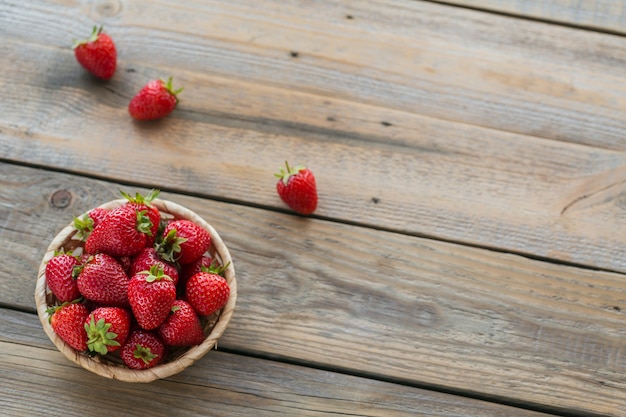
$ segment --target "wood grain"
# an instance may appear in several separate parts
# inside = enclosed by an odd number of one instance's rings
[[[626,309],[626,279],[623,275],[548,264],[519,257],[402,235],[168,193],[162,196],[196,211],[217,229],[228,246],[237,269],[238,301],[233,320],[218,345],[231,351],[415,385],[434,387],[504,402],[584,416],[622,416],[626,411],[626,329],[623,322]],[[58,173],[2,164],[3,191],[0,202],[5,220],[0,227],[0,244],[10,249],[0,274],[2,289],[0,303],[22,309],[33,309],[32,295],[37,267],[49,240],[74,215],[115,196],[120,185]],[[50,196],[63,189],[71,196],[63,207],[50,203]]]
[[[479,9],[493,11],[565,24],[578,26],[596,30],[626,34],[626,2],[622,0],[599,0],[589,1],[567,0],[526,0],[522,1],[516,0],[441,0],[442,3],[458,5]]]
[[[253,0],[232,5],[215,1],[177,3],[163,0],[148,8],[144,2],[56,3],[37,1],[29,9],[0,3],[0,22],[4,37],[0,52],[4,70],[0,82],[6,94],[0,105],[0,157],[114,180],[145,184],[264,207],[285,208],[274,192],[274,173],[285,159],[308,164],[316,174],[320,191],[319,216],[390,230],[626,272],[626,237],[614,233],[615,219],[622,219],[626,174],[624,62],[626,49],[622,38],[568,29],[423,2],[314,2],[303,14],[301,2],[266,2],[260,11]],[[94,20],[105,23],[119,43],[120,70],[110,83],[95,82],[78,67],[69,48],[70,36],[78,37]],[[177,82],[186,87],[179,110],[170,118],[154,124],[131,123],[125,105],[147,79],[174,73]],[[53,15],[56,22],[40,24]]]
[[[626,44],[622,37],[582,31],[432,3],[405,0],[375,1],[355,0],[348,3],[335,0],[318,1],[310,4],[299,0],[264,2],[260,9],[257,0],[240,1],[235,4],[218,0],[190,0],[183,5],[173,0],[155,2],[116,0],[99,3],[80,1],[69,4],[36,0],[30,8],[11,7],[14,0],[2,3],[1,23],[6,41],[43,46],[49,65],[39,69],[39,83],[45,80],[48,88],[74,89],[85,82],[73,59],[65,54],[74,38],[82,38],[94,23],[104,23],[119,44],[120,70],[111,84],[115,97],[101,97],[101,103],[125,114],[123,105],[149,78],[173,75],[188,87],[180,108],[196,117],[210,115],[251,118],[257,123],[289,124],[295,121],[313,127],[336,128],[328,117],[354,124],[386,122],[402,126],[401,120],[370,118],[342,111],[342,101],[375,107],[381,115],[392,116],[397,112],[422,115],[430,118],[621,150],[626,149],[622,133],[625,127],[623,69],[626,58]],[[3,67],[24,68],[25,55],[13,53],[4,54]],[[18,92],[21,83],[11,77],[5,84]],[[288,101],[272,97],[293,92]],[[55,15],[55,21],[43,26],[36,23],[48,20]],[[85,111],[92,115],[99,113],[89,105]],[[44,115],[55,110],[39,107]],[[69,106],[71,98],[57,102]],[[394,129],[381,130],[391,137]],[[46,117],[39,122],[44,125],[51,121]],[[326,100],[333,104],[320,106]]]
[[[0,309],[0,371],[4,377],[0,379],[0,399],[5,417],[32,415],[33,410],[38,410],[47,415],[79,416],[100,415],[104,408],[116,416],[116,410],[123,410],[124,416],[145,416],[147,411],[154,416],[184,415],[189,416],[238,416],[243,415],[266,416],[288,415],[309,416],[326,416],[332,414],[358,416],[397,416],[436,415],[444,417],[493,417],[500,416],[541,417],[545,414],[405,386],[238,355],[214,351],[179,375],[147,385],[105,380],[74,365],[55,350],[41,330],[34,329],[38,321],[35,315]]]

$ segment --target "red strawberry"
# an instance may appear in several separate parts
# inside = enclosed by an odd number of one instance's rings
[[[167,318],[169,313],[176,298],[176,288],[171,278],[163,273],[163,269],[158,265],[153,265],[149,271],[140,272],[133,276],[130,281],[128,287],[128,298],[134,315],[140,327],[146,330],[156,329]]]
[[[130,331],[131,318],[130,314],[126,309],[118,307],[100,307],[91,312],[84,322],[84,329],[88,336],[87,346],[90,351],[104,355],[119,349],[122,344],[124,344]]]
[[[311,171],[303,166],[299,165],[291,168],[286,161],[286,170],[282,169],[275,176],[279,178],[276,187],[280,198],[293,210],[303,215],[308,215],[314,212],[317,206],[318,198],[315,177]]]
[[[77,283],[79,291],[84,297],[97,303],[123,306],[128,304],[128,283],[129,279],[119,262],[111,256],[102,253],[94,255],[84,266],[77,279]]]
[[[138,329],[131,333],[126,342],[122,347],[120,355],[126,366],[132,369],[146,369],[154,367],[162,361],[165,353],[165,347],[163,343],[155,333]]]
[[[203,254],[200,258],[193,262],[189,264],[183,265],[179,277],[179,284],[176,284],[184,290],[187,282],[192,276],[199,272],[208,272],[213,262],[213,260],[211,256],[207,254]]]
[[[110,210],[102,208],[94,208],[80,218],[74,217],[73,225],[78,231],[76,238],[84,241],[98,224],[101,222],[104,217],[109,214]]]
[[[132,276],[129,274],[132,261],[132,258],[128,256],[123,256],[115,259],[119,262],[122,267],[122,269],[126,272],[128,276]]]
[[[90,254],[101,253],[105,253],[114,257],[133,256],[139,253],[145,246],[153,224],[143,211],[139,212],[133,206],[125,204],[112,210],[94,229],[87,239],[84,246],[85,251]]]
[[[161,80],[153,80],[149,82],[134,96],[129,105],[129,112],[132,117],[138,120],[152,120],[164,117],[171,113],[176,107],[178,103],[178,95],[183,89],[174,90],[172,84],[172,76],[167,81]]]
[[[201,344],[205,337],[200,320],[193,309],[190,304],[182,300],[176,300],[167,319],[161,324],[157,330],[159,335],[166,345],[175,346],[189,346]]]
[[[107,305],[90,300],[85,298],[82,303],[85,305],[90,312],[96,309],[97,308],[107,306]]]
[[[133,207],[139,212],[145,211],[145,215],[149,218],[152,224],[146,242],[146,246],[153,246],[154,243],[157,236],[157,232],[160,224],[160,213],[158,209],[150,203],[155,199],[156,199],[160,192],[159,190],[153,189],[149,195],[145,197],[137,192],[134,198],[124,192],[120,192],[128,201],[127,205],[131,205]]]
[[[183,265],[191,263],[197,260],[209,249],[211,242],[211,237],[208,231],[191,221],[183,219],[170,221],[165,227],[163,233],[163,240],[157,249],[160,255],[165,259],[172,262],[176,261]]]
[[[152,247],[146,247],[143,251],[133,258],[129,270],[129,276],[133,276],[138,273],[144,271],[148,271],[153,265],[159,265],[163,270],[164,274],[170,277],[173,281],[175,285],[178,283],[179,275],[177,268],[172,264],[162,259],[158,254],[156,249]]]
[[[58,336],[74,349],[78,351],[87,351],[87,334],[84,328],[84,323],[90,312],[84,304],[74,303],[66,303],[62,305],[48,309],[48,314],[51,314],[50,319],[50,323],[52,328]]]
[[[224,271],[226,267],[221,268],[211,268],[209,272],[200,272],[192,276],[187,283],[185,292],[186,298],[189,303],[200,316],[207,316],[212,314],[222,308],[228,300],[230,293],[230,288],[225,278],[220,275]]]
[[[78,289],[76,280],[81,268],[78,259],[70,254],[66,253],[59,253],[49,260],[45,268],[45,273],[47,284],[51,291],[61,303],[78,299],[81,295]]]
[[[111,210],[103,208],[97,207],[95,208],[94,208],[88,212],[88,216],[92,219],[94,227],[98,225],[110,212]]]
[[[97,77],[106,80],[110,79],[114,74],[116,67],[117,54],[115,45],[112,39],[106,34],[102,32],[102,27],[94,26],[92,34],[88,39],[76,42],[73,47],[76,59],[84,68]]]

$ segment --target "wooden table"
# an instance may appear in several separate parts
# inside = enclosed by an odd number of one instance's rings
[[[400,0],[237,0],[95,0],[0,0],[0,185],[0,308],[0,407],[2,416],[97,416],[106,407],[114,416],[323,416],[626,416],[626,1]],[[75,216],[124,192],[143,192],[160,188],[163,196],[196,211],[220,231],[235,261],[239,289],[235,314],[217,349],[180,374],[149,384],[131,384],[100,377],[72,364],[48,341],[35,314],[34,290],[37,270],[49,241]],[[320,203],[312,217],[295,216],[278,198],[273,175],[285,161],[307,164],[317,177]],[[170,76],[185,89],[175,113],[155,123],[133,123],[126,110],[130,98],[150,79]],[[75,63],[71,41],[86,36],[94,24],[103,24],[118,46],[117,74],[108,82],[97,81]]]

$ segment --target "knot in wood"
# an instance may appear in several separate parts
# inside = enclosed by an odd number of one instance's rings
[[[51,205],[56,208],[65,208],[69,206],[72,200],[72,196],[70,192],[66,190],[57,190],[51,195],[50,200]]]
[[[122,8],[120,1],[116,0],[105,0],[95,3],[95,12],[101,16],[110,17],[118,15],[121,12]]]

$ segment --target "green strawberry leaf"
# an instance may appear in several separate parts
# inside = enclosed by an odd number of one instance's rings
[[[137,342],[133,355],[136,359],[141,359],[147,365],[153,360],[158,357],[158,355],[152,353],[150,348],[149,347],[145,347],[138,343]]]
[[[94,228],[94,223],[92,218],[87,214],[85,214],[81,217],[74,217],[73,222],[73,227],[78,231],[74,236],[82,241],[85,241],[89,235],[90,235]]]
[[[285,161],[285,163],[286,169],[280,169],[279,173],[276,173],[275,176],[281,180],[284,184],[285,185],[287,185],[290,177],[297,175],[301,170],[305,169],[305,166],[301,165],[298,165],[294,167],[290,167],[287,161]]]
[[[75,40],[74,42],[73,49],[75,49],[80,46],[88,43],[95,42],[98,38],[103,30],[103,26],[98,27],[96,24],[93,28],[93,29],[92,33],[89,38],[81,40]]]
[[[139,272],[139,274],[143,274],[147,275],[146,282],[152,283],[153,282],[163,280],[169,280],[173,281],[173,279],[165,273],[163,267],[159,264],[155,264],[150,267],[150,270],[144,271]]]
[[[76,265],[72,268],[71,279],[75,281],[83,270],[84,269],[84,265]]]
[[[181,247],[180,244],[185,242],[188,240],[186,238],[178,237],[176,229],[171,229],[168,233],[161,241],[154,246],[158,254],[165,260],[171,262],[177,262],[181,251]]]
[[[157,198],[161,191],[157,189],[152,189],[150,193],[146,197],[139,193],[136,193],[135,197],[133,197],[121,190],[120,191],[123,197],[127,199],[129,202],[133,203],[144,204],[150,207],[150,203]]]
[[[179,94],[185,89],[182,87],[176,90],[173,87],[173,78],[169,77],[167,80],[161,79],[162,84],[165,89],[176,98],[176,103],[178,103],[178,94]]]
[[[149,236],[152,236],[152,232],[151,229],[153,225],[152,221],[150,219],[147,215],[146,209],[141,211],[137,211],[137,215],[136,230]]]
[[[230,263],[229,261],[226,265],[221,266],[217,260],[214,260],[209,267],[203,266],[200,267],[201,271],[204,272],[219,275],[223,277],[226,270],[229,267]]]
[[[68,305],[73,304],[77,304],[82,303],[84,299],[81,297],[74,300],[65,302],[64,303],[51,306],[46,309],[46,313],[50,316],[48,318],[49,322],[52,318],[52,315],[62,308]]]
[[[109,332],[109,330],[112,325],[105,322],[104,318],[99,319],[96,323],[94,317],[92,314],[90,321],[84,325],[85,331],[87,332],[88,338],[87,344],[89,351],[104,355],[108,354],[108,346],[120,346],[120,343],[114,338],[117,338],[117,334],[113,332]]]

